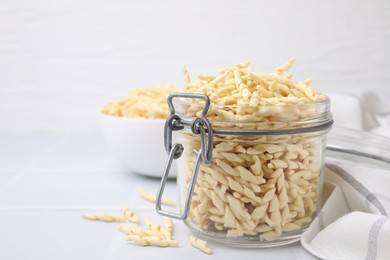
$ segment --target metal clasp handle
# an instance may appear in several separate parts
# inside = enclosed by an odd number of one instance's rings
[[[163,176],[161,180],[160,186],[157,193],[156,204],[156,210],[159,214],[177,219],[184,220],[188,217],[190,211],[190,207],[192,199],[193,191],[195,187],[197,177],[199,170],[201,160],[201,156],[202,152],[201,151],[197,152],[197,156],[193,170],[192,176],[190,181],[190,185],[188,191],[184,208],[182,214],[169,211],[162,209],[162,200],[163,194],[166,184],[170,169],[176,152],[183,149],[183,146],[180,144],[175,144],[170,151],[168,159]]]
[[[184,93],[173,93],[168,98],[168,103],[170,110],[170,115],[165,123],[164,134],[165,148],[169,155],[157,194],[156,203],[156,211],[162,215],[178,219],[185,220],[189,215],[193,192],[194,190],[200,166],[201,160],[206,164],[211,163],[212,158],[213,136],[213,130],[210,123],[207,118],[207,113],[210,106],[210,100],[208,95]],[[184,148],[181,144],[177,143],[172,146],[172,131],[182,130],[186,126],[191,126],[191,131],[195,134],[200,134],[201,140],[201,147],[198,151],[194,150],[193,152],[197,155],[192,174],[184,208],[181,214],[162,209],[161,202],[169,173],[174,159],[180,158],[183,153]],[[201,118],[197,118],[192,121],[186,121],[175,114],[175,109],[171,100],[178,97],[185,98],[198,98],[206,100],[201,114]]]
[[[169,153],[172,148],[172,132],[175,131],[182,130],[186,126],[191,126],[191,129],[194,134],[201,134],[201,143],[203,152],[202,157],[203,161],[207,164],[211,163],[212,155],[213,133],[212,127],[207,117],[207,113],[210,107],[211,102],[208,96],[203,94],[185,93],[173,93],[168,96],[168,105],[170,109],[170,114],[168,118],[165,123],[164,132],[164,143],[166,151]],[[188,98],[203,99],[205,102],[204,107],[201,113],[201,117],[191,121],[186,120],[181,118],[175,114],[175,109],[173,103],[173,98]],[[175,160],[181,156],[176,153]],[[206,138],[206,133],[207,135],[207,141]]]

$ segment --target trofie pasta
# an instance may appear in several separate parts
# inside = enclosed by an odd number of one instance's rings
[[[194,236],[190,236],[189,240],[190,240],[191,245],[198,249],[207,254],[212,254],[212,251],[210,247],[209,247],[207,242],[198,238],[197,238]]]
[[[169,94],[173,92],[179,91],[179,89],[171,85],[161,85],[157,86],[151,86],[144,88],[136,88],[130,91],[125,97],[120,100],[115,102],[111,102],[107,104],[102,108],[101,112],[105,114],[121,117],[138,118],[146,118],[150,119],[159,118],[163,119],[167,117],[169,113],[169,111],[166,100]]]
[[[139,191],[141,196],[146,200],[151,202],[154,203],[156,202],[156,195],[151,193],[146,192],[142,189]],[[177,206],[176,205],[176,203],[170,199],[166,197],[162,197],[162,201],[161,199],[162,204],[173,207]]]
[[[94,220],[108,222],[124,222],[125,220],[125,216],[121,214],[111,214],[100,212],[96,213],[86,213],[82,214],[82,217],[85,219],[90,220]]]
[[[148,218],[145,221],[145,229],[138,227],[135,228],[124,224],[118,225],[118,230],[126,234],[125,239],[139,245],[146,246],[169,247],[174,247],[178,246],[178,241],[172,239],[173,227],[172,219],[164,216],[164,226],[157,224],[152,223]],[[127,207],[123,207],[121,211],[123,214],[95,213],[86,213],[82,214],[82,218],[89,220],[95,220],[107,222],[123,222],[127,221],[132,222],[139,224],[139,218],[131,211]]]
[[[135,215],[135,213],[131,211],[131,210],[126,207],[123,207],[121,210],[122,214],[125,216],[128,221],[136,223],[139,223],[139,217]]]
[[[126,240],[131,241],[137,244],[145,246],[151,246],[164,247],[177,246],[178,244],[178,242],[174,240],[170,240],[162,239],[156,236],[147,236],[131,235],[127,235],[125,238]]]
[[[326,127],[321,130],[312,130],[304,132],[281,134],[215,134],[212,146],[212,160],[209,165],[201,164],[194,191],[188,219],[190,226],[206,235],[237,239],[248,241],[275,241],[282,238],[296,237],[311,222],[319,206],[319,199],[322,192],[322,171],[325,134],[330,128]],[[292,58],[285,64],[278,67],[271,73],[257,72],[252,70],[247,62],[222,69],[219,76],[199,75],[197,82],[190,82],[189,72],[184,68],[186,92],[206,94],[210,99],[211,105],[206,116],[215,130],[226,130],[249,131],[263,130],[273,131],[301,129],[310,129],[323,121],[329,120],[329,102],[327,97],[314,91],[311,86],[311,80],[294,81],[292,73],[286,74],[296,59]],[[191,178],[196,159],[193,150],[199,151],[201,147],[201,138],[190,131],[180,131],[176,140],[186,148],[179,164],[178,179],[182,194],[186,194]],[[187,119],[200,118],[205,103],[197,99],[187,99],[174,102],[177,115]]]
[[[273,122],[268,126],[274,126],[271,128],[285,128],[286,124],[302,118],[309,118],[313,113],[317,113],[312,106],[303,107],[298,111],[285,109],[275,110],[274,106],[288,105],[309,103],[321,101],[327,98],[323,95],[319,94],[312,89],[311,84],[311,79],[300,81],[292,81],[293,74],[283,74],[290,68],[296,59],[292,58],[285,64],[275,69],[273,73],[256,72],[249,68],[249,63],[243,63],[220,70],[222,75],[215,77],[203,75],[198,76],[199,81],[194,83],[186,81],[186,86],[185,91],[191,93],[199,93],[208,95],[212,104],[208,114],[208,118],[217,120],[223,122],[240,122],[244,123],[253,122]],[[201,111],[199,106],[194,105],[187,107],[186,115],[199,116]],[[185,75],[189,73],[186,69]],[[277,125],[271,125],[276,123],[280,123]],[[189,79],[188,74],[185,78]],[[258,108],[263,105],[262,109]]]
[[[119,225],[118,230],[126,234],[125,239],[139,245],[148,246],[167,247],[176,246],[178,245],[178,241],[172,239],[172,234],[173,228],[171,219],[167,218],[164,218],[165,227],[161,227],[160,225],[151,223],[152,222],[148,219],[145,220],[146,229],[136,228],[132,228],[125,225]]]

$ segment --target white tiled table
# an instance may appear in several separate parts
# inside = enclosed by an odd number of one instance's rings
[[[118,212],[122,206],[127,206],[143,218],[148,217],[154,222],[161,222],[163,218],[154,211],[154,205],[141,199],[137,190],[141,188],[151,192],[156,192],[160,180],[140,176],[123,169],[109,156],[100,134],[52,134],[33,133],[29,134],[0,134],[0,259],[57,259],[92,259],[156,259],[198,259],[202,257],[211,257],[219,259],[317,259],[304,250],[299,243],[276,248],[264,249],[239,249],[210,244],[214,251],[213,256],[208,256],[190,246],[188,239],[190,232],[182,222],[174,220],[174,238],[179,241],[179,248],[165,248],[143,247],[130,244],[123,239],[123,234],[117,231],[118,224],[88,221],[82,219],[81,214],[85,212]],[[176,198],[176,181],[168,181],[165,195]]]

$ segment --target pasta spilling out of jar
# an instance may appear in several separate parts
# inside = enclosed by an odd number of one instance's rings
[[[201,164],[194,191],[187,223],[204,234],[222,234],[227,238],[240,238],[263,241],[272,241],[299,233],[311,222],[317,211],[322,190],[322,171],[325,134],[329,129],[285,134],[262,134],[241,135],[240,130],[268,130],[272,131],[307,128],[314,126],[325,117],[329,117],[329,102],[326,96],[319,94],[311,88],[311,80],[293,81],[293,73],[287,73],[294,62],[294,58],[270,73],[252,71],[248,63],[242,63],[220,70],[220,76],[198,75],[198,82],[191,82],[188,71],[184,68],[186,83],[185,92],[206,94],[212,103],[206,115],[214,130],[223,129],[238,130],[236,134],[214,134],[212,154],[213,158],[210,164]],[[188,130],[179,132],[177,139],[185,147],[183,155],[180,159],[178,177],[183,194],[187,193],[196,159],[193,150],[201,150],[201,138]],[[203,103],[195,99],[187,99],[175,102],[176,112],[183,118],[192,118],[201,117]]]
[[[186,82],[185,92],[205,94],[210,98],[211,106],[207,115],[208,119],[213,121],[214,126],[221,128],[252,129],[268,129],[301,128],[312,124],[314,119],[322,116],[327,113],[326,106],[318,107],[318,102],[325,101],[327,97],[314,91],[311,86],[311,79],[307,79],[302,81],[293,81],[293,73],[285,73],[293,64],[296,58],[292,58],[285,64],[275,69],[273,73],[256,72],[251,69],[248,62],[225,68],[220,70],[221,75],[216,77],[208,75],[198,75],[199,82],[190,82],[189,76],[185,76]],[[200,117],[203,107],[198,100],[194,100],[188,99],[189,103],[181,105],[179,112],[189,117]],[[188,70],[184,67],[184,74],[188,75]]]
[[[170,93],[179,91],[179,89],[172,85],[160,85],[156,86],[151,86],[143,88],[136,88],[132,90],[124,97],[120,101],[111,102],[107,104],[102,108],[101,112],[105,114],[120,117],[137,118],[160,119],[165,119],[169,113],[169,109],[167,103],[167,98]]]

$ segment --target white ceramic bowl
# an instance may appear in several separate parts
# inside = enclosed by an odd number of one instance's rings
[[[117,117],[99,113],[99,118],[102,132],[108,147],[113,156],[119,160],[126,168],[133,172],[152,177],[162,177],[168,156],[164,148],[164,129],[165,119],[138,119]],[[169,178],[176,178],[176,169],[175,164],[172,164],[172,168],[169,174]]]

